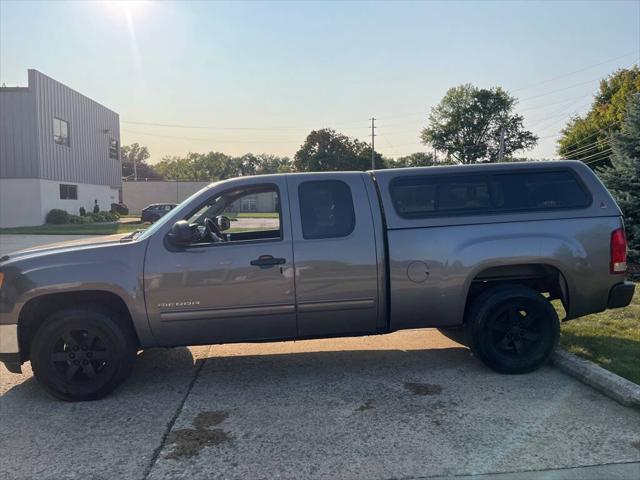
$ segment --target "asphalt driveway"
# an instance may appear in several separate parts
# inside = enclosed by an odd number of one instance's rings
[[[487,369],[466,350],[432,330],[402,332],[379,337],[151,350],[140,353],[133,377],[110,398],[92,403],[68,404],[49,399],[39,388],[27,368],[21,377],[0,369],[0,478],[121,478],[125,479],[220,478],[354,478],[373,479],[410,478],[525,471],[524,477],[513,474],[504,478],[530,478],[534,471],[546,478],[628,478],[640,472],[640,449],[640,411],[623,407],[550,366],[524,376],[502,376]],[[563,469],[556,472],[539,472],[548,469]]]

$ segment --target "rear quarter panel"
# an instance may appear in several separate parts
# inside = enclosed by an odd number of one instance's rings
[[[546,264],[556,268],[564,275],[569,295],[569,319],[606,309],[610,287],[622,280],[619,276],[609,274],[609,246],[611,231],[622,225],[619,217],[597,217],[592,218],[546,220],[392,230],[388,232],[389,244],[391,295],[391,329],[457,325],[463,322],[467,295],[473,279],[486,268],[505,265]],[[409,279],[407,272],[410,264],[417,261],[425,262],[430,273],[424,283],[416,283]]]

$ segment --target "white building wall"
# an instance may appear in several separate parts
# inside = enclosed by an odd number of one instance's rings
[[[40,225],[44,223],[48,212],[53,209],[62,209],[71,214],[78,215],[81,205],[90,213],[93,209],[94,202],[97,198],[101,210],[110,210],[111,203],[118,203],[118,190],[109,186],[66,182],[60,182],[38,179],[0,179],[0,228]],[[60,200],[60,183],[66,183],[77,185],[78,200]]]
[[[0,228],[23,226],[41,225],[44,221],[41,210],[42,203],[41,198],[40,180],[28,178],[20,179],[8,179],[0,178]]]
[[[109,186],[66,182],[61,182],[46,180],[40,180],[40,185],[42,202],[41,209],[42,220],[39,224],[43,223],[47,213],[52,209],[61,209],[67,211],[68,213],[78,215],[80,207],[84,207],[87,212],[92,212],[95,200],[97,200],[101,211],[109,211],[111,207],[111,203],[118,203],[118,198],[119,194],[118,190]],[[60,184],[66,184],[77,185],[77,200],[64,199],[60,199]]]

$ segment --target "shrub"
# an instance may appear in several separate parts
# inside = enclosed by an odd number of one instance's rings
[[[119,217],[116,213],[103,211],[99,211],[101,212],[93,213],[89,214],[87,217],[91,219],[92,222],[100,223],[118,221]]]
[[[86,212],[87,213],[85,208],[84,207],[80,207],[79,212],[82,217],[86,216]]]
[[[72,214],[68,215],[68,222],[66,223],[73,224],[81,224],[85,223],[85,221],[84,217],[76,215],[70,215]]]
[[[127,205],[123,203],[112,203],[111,206],[111,211],[120,215],[127,215],[129,214],[129,210]]]
[[[59,209],[51,209],[46,216],[46,224],[64,224],[69,223],[69,214],[65,210]]]

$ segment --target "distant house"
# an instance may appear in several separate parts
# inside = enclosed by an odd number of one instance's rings
[[[101,209],[108,210],[111,203],[118,201],[121,184],[120,135],[118,114],[87,97],[33,69],[28,71],[28,87],[0,87],[0,227],[41,225],[50,209],[59,208],[78,215],[81,206],[90,212],[96,199]]]

